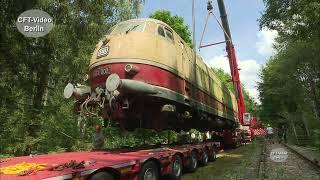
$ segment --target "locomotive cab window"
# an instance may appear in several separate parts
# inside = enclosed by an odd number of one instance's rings
[[[157,33],[161,36],[164,37],[170,41],[174,42],[172,41],[174,41],[173,37],[173,33],[171,32],[172,31],[162,25],[158,25],[157,29]]]
[[[165,37],[165,33],[163,27],[159,25],[158,28],[158,34],[164,37]]]
[[[167,38],[172,41],[173,41],[173,35],[171,31],[169,29],[165,28],[164,27],[165,31],[166,37]]]
[[[143,32],[144,30],[145,25],[145,21],[139,20],[130,20],[118,24],[110,31],[113,31],[109,34],[118,34],[123,33],[136,32]]]

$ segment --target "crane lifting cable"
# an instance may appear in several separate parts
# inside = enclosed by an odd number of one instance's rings
[[[238,114],[240,122],[243,126],[244,123],[243,118],[243,116],[245,112],[245,107],[241,85],[237,60],[234,47],[231,36],[229,25],[225,8],[223,0],[217,0],[221,19],[221,23],[218,19],[217,16],[213,13],[213,9],[212,0],[208,0],[207,5],[207,11],[208,11],[204,28],[202,32],[199,48],[199,51],[201,47],[202,48],[211,46],[219,44],[226,43],[226,49],[228,56],[230,68],[230,71],[235,95],[237,99],[238,110]],[[208,22],[211,15],[212,15],[224,33],[225,41],[222,41],[209,44],[205,45],[202,45],[202,43],[205,31],[207,27]]]
[[[207,5],[207,9],[208,13],[207,13],[205,25],[202,32],[201,37],[199,48],[199,50],[202,48],[211,46],[219,44],[226,43],[228,41],[232,42],[231,38],[226,31],[219,20],[218,20],[217,16],[213,13],[213,8],[212,1],[210,0],[208,0]],[[212,15],[218,24],[221,29],[223,30],[224,34],[227,38],[228,39],[224,41],[214,42],[216,43],[211,43],[206,45],[202,45],[204,34],[207,27],[208,22],[209,18]]]

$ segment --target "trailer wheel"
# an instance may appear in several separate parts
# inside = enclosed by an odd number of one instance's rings
[[[181,173],[182,175],[182,170],[183,166],[182,164],[182,160],[180,156],[176,154],[176,155],[173,156],[172,163],[172,173],[168,176],[170,176],[170,180],[171,179],[177,180],[180,179]]]
[[[202,154],[202,156],[201,161],[200,161],[202,165],[207,165],[209,159],[208,155],[208,151],[209,150],[205,149]]]
[[[214,145],[212,148],[212,149],[211,153],[209,157],[209,161],[211,161],[211,162],[216,160],[217,156],[216,158],[216,149]]]
[[[110,173],[108,172],[103,171],[101,172],[96,173],[90,177],[90,180],[115,180],[114,176]]]
[[[188,167],[189,171],[192,172],[196,171],[196,170],[198,166],[197,152],[193,150],[191,154],[191,162],[189,166]]]
[[[143,166],[139,174],[138,179],[141,180],[159,180],[159,170],[157,164],[153,161],[147,161]]]

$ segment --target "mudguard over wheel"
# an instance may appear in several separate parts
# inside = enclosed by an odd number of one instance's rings
[[[153,161],[147,161],[143,166],[139,173],[138,180],[159,180],[159,170],[157,164]]]
[[[115,180],[115,178],[112,174],[108,172],[102,171],[103,172],[99,172],[94,174],[90,177],[90,180]]]

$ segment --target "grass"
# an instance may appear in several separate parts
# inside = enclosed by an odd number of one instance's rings
[[[192,180],[197,179],[206,180],[229,179],[251,179],[255,177],[257,170],[257,166],[259,158],[260,152],[260,147],[258,142],[252,142],[252,143],[233,150],[228,150],[224,152],[220,153],[218,159],[214,162],[209,163],[207,166],[198,168],[196,172],[192,173],[188,173],[182,176],[182,180]]]

